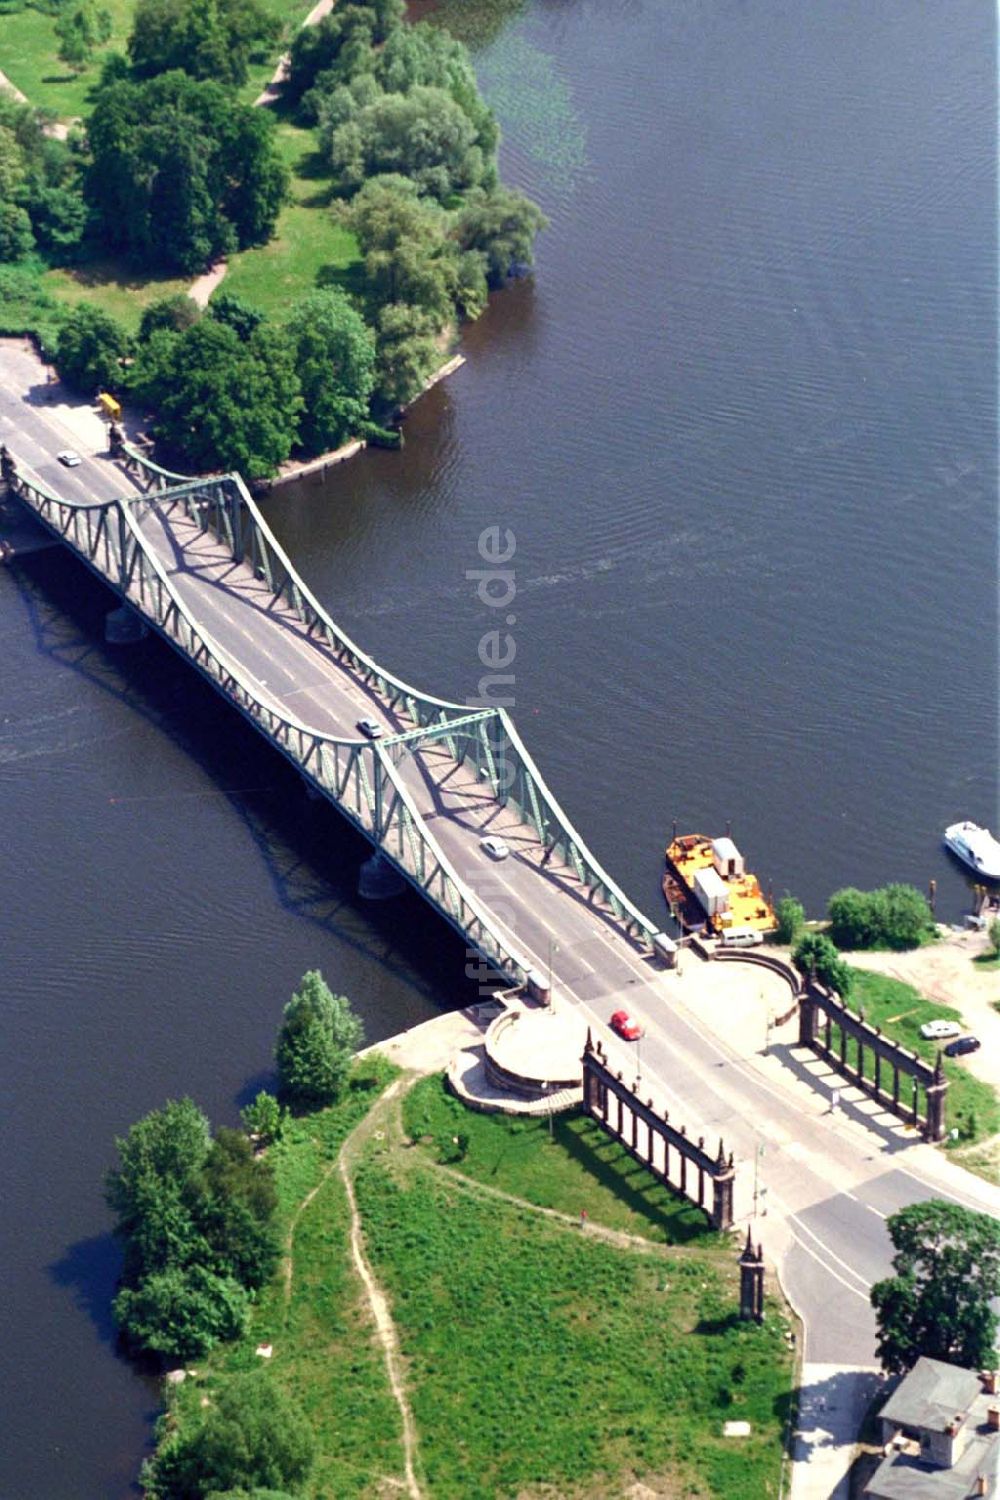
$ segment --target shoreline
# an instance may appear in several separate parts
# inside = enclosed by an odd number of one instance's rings
[[[304,478],[315,477],[322,478],[328,470],[352,458],[370,446],[365,438],[353,438],[336,450],[331,450],[312,458],[299,461],[291,460],[284,464],[272,478],[258,481],[252,486],[254,494],[266,494]],[[465,354],[457,353],[444,362],[427,380],[418,394],[400,410],[399,415],[404,415],[432,388],[467,363]]]

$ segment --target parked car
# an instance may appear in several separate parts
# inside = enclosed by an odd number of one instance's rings
[[[959,1056],[977,1051],[982,1045],[980,1040],[975,1036],[967,1035],[950,1042],[944,1049],[945,1055],[951,1057]]]
[[[81,465],[81,457],[74,449],[61,450],[56,456],[59,462],[68,467],[73,467]]]
[[[763,933],[758,930],[744,927],[742,928],[733,928],[723,931],[720,938],[721,945],[725,947],[744,948],[760,945],[764,942]]]
[[[643,1034],[642,1026],[624,1010],[618,1010],[610,1016],[610,1026],[619,1036],[626,1040],[631,1041],[640,1039]]]
[[[955,1037],[961,1035],[961,1026],[956,1022],[943,1019],[935,1019],[920,1025],[920,1033],[923,1038],[937,1040]]]
[[[368,738],[373,740],[381,737],[383,733],[383,726],[375,720],[365,718],[357,721],[356,727],[364,735]]]
[[[488,836],[480,839],[480,846],[492,859],[499,860],[507,858],[510,852],[509,846],[504,839],[497,836]]]

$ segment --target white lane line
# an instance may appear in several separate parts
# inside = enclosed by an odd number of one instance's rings
[[[838,1265],[864,1289],[862,1294],[867,1300],[868,1292],[868,1284],[864,1279],[853,1267],[834,1252],[795,1214],[785,1209],[785,1218],[792,1226],[797,1228],[812,1239],[823,1253],[824,1257],[828,1257]],[[831,1267],[831,1274],[837,1274],[833,1272]]]
[[[876,1208],[871,1203],[864,1202],[864,1206],[871,1212],[884,1221],[889,1217]]]
[[[826,1274],[832,1277],[848,1291],[870,1306],[870,1300],[867,1290],[862,1292],[852,1285],[832,1267],[814,1250],[797,1236],[793,1227],[792,1232],[796,1245],[820,1265]]]

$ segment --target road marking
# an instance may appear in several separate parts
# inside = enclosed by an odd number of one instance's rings
[[[793,1228],[792,1232],[795,1242],[802,1250],[819,1264],[826,1274],[832,1277],[851,1293],[861,1299],[866,1305],[870,1305],[870,1300],[867,1290],[862,1292],[848,1282],[808,1245],[798,1237]]]
[[[884,1221],[889,1217],[873,1206],[872,1204],[865,1202],[864,1205],[871,1212]]]
[[[857,1271],[828,1247],[796,1214],[785,1210],[785,1218],[791,1225],[796,1225],[818,1245],[823,1252],[839,1265],[864,1288],[863,1296],[867,1299],[868,1293],[868,1285]],[[830,1269],[832,1274],[837,1274]]]

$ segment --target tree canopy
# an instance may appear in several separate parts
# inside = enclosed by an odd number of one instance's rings
[[[297,304],[286,326],[301,387],[304,405],[300,426],[300,442],[306,453],[320,453],[337,447],[359,431],[368,414],[369,403],[375,384],[375,335],[344,293],[332,290],[316,290]]]
[[[900,951],[915,948],[934,930],[934,919],[926,898],[911,885],[891,884],[870,892],[847,888],[834,892],[828,904],[831,938],[840,948],[853,949],[887,948]]]
[[[84,233],[87,215],[82,193],[82,178],[79,154],[71,143],[47,135],[44,128],[45,118],[42,113],[0,89],[0,206],[4,227],[0,234],[0,261],[17,261],[36,246],[59,260],[79,245]]]
[[[301,1410],[281,1386],[262,1372],[228,1374],[199,1422],[169,1436],[142,1474],[145,1491],[150,1500],[223,1500],[224,1496],[271,1497],[276,1490],[278,1500],[289,1491],[299,1492],[313,1465],[315,1445],[311,1427]]]
[[[114,1301],[114,1314],[121,1333],[131,1347],[166,1358],[189,1359],[203,1354],[218,1340],[236,1337],[246,1325],[252,1291],[260,1287],[273,1271],[278,1251],[274,1228],[275,1194],[271,1165],[256,1158],[249,1142],[239,1132],[222,1130],[213,1142],[207,1119],[190,1099],[175,1101],[141,1119],[117,1144],[120,1164],[107,1175],[105,1195],[115,1217],[114,1229],[125,1249],[122,1285]]]
[[[189,275],[204,270],[213,260],[232,251],[268,240],[287,190],[288,175],[275,146],[269,113],[236,103],[220,85],[173,71],[140,83],[110,73],[97,92],[95,107],[86,127],[93,162],[86,178],[86,195],[107,246],[144,265],[172,268]]]
[[[332,994],[319,971],[309,971],[303,977],[298,990],[286,1005],[276,1047],[276,1055],[281,1093],[293,1107],[304,1109],[320,1108],[334,1103],[340,1096],[347,1079],[353,1055],[363,1041],[363,1029],[360,1019],[355,1016],[346,997]]]
[[[156,410],[153,434],[188,467],[200,472],[237,470],[251,479],[270,475],[288,458],[297,437],[302,400],[292,352],[279,331],[264,323],[243,340],[231,325],[205,316],[178,335],[162,329],[155,332],[138,353],[133,381],[138,397]]]
[[[135,76],[140,79],[179,69],[198,79],[210,79],[239,88],[246,82],[249,62],[254,56],[263,55],[277,40],[281,30],[277,21],[258,0],[138,0],[127,48]]]
[[[888,1373],[904,1373],[922,1355],[974,1369],[995,1364],[998,1321],[993,1302],[1000,1294],[1000,1223],[994,1218],[940,1199],[910,1205],[887,1219],[887,1226],[894,1248],[894,1276],[876,1283],[870,1293],[878,1324],[878,1357]]]
[[[99,388],[114,391],[121,387],[124,377],[122,362],[132,351],[132,341],[123,328],[107,313],[95,306],[80,303],[66,318],[59,331],[55,360],[60,375],[71,387],[92,397]]]
[[[846,997],[850,991],[852,975],[849,965],[842,959],[836,946],[826,934],[807,932],[799,938],[792,952],[792,961],[802,974],[814,974],[819,981],[833,989],[842,997]]]

